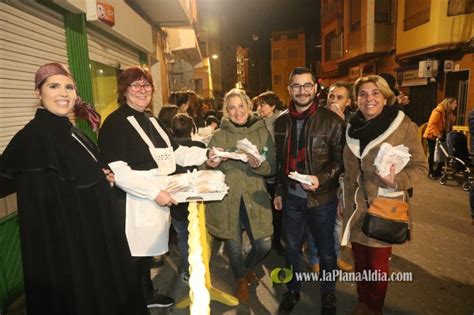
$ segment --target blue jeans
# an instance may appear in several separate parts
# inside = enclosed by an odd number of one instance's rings
[[[334,230],[337,207],[337,200],[335,199],[324,205],[318,206],[311,208],[307,208],[307,199],[298,197],[293,195],[288,195],[283,211],[283,224],[286,235],[287,247],[286,255],[288,267],[293,266],[293,273],[302,271],[301,264],[301,245],[305,238],[306,228],[301,228],[307,225],[319,250],[321,272],[332,273],[336,268],[336,255],[334,245]],[[335,293],[335,281],[325,281],[321,283],[321,296],[327,293]],[[295,275],[287,285],[288,290],[296,292],[300,292],[301,288],[301,283],[297,281]]]
[[[245,205],[241,198],[239,213],[239,221],[238,226],[243,228],[246,230],[252,244],[252,248],[244,260],[242,249],[242,234],[241,232],[236,240],[230,239],[225,240],[225,247],[235,279],[243,278],[247,271],[253,268],[260,260],[264,258],[271,248],[271,236],[261,238],[256,240],[253,237]]]
[[[189,268],[188,256],[189,254],[188,239],[188,220],[178,220],[172,219],[172,223],[175,231],[176,231],[178,240],[178,248],[180,253],[181,259],[179,270],[179,273],[188,272]]]
[[[306,238],[308,245],[308,250],[307,254],[310,265],[319,264],[319,260],[318,249],[315,244],[309,228],[307,228]],[[339,258],[340,252],[340,241],[342,230],[343,222],[341,217],[336,215],[335,225],[334,232],[334,237],[335,243],[334,243],[336,258]]]

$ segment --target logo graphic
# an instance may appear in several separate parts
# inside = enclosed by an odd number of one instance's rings
[[[277,268],[273,269],[270,275],[271,275],[272,282],[276,284],[285,284],[291,281],[293,277],[293,266],[291,266],[290,269],[286,268]]]

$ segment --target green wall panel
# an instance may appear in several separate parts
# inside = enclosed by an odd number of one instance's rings
[[[77,83],[78,93],[85,102],[90,103],[93,107],[93,99],[92,86],[89,62],[89,56],[87,38],[86,19],[84,14],[75,14],[68,12],[64,14],[64,21],[66,32],[68,55],[70,69]],[[94,142],[97,142],[97,135],[92,130],[88,123],[84,119],[77,118],[76,123],[77,127],[84,131]]]

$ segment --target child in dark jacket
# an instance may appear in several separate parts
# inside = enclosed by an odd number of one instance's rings
[[[187,220],[188,212],[188,203],[181,203],[170,208],[172,220],[172,224],[177,234],[179,251],[181,256],[181,261],[179,271],[181,279],[186,282],[189,280],[188,245],[188,218]],[[171,121],[171,131],[174,137],[175,142],[179,145],[190,147],[195,146],[205,148],[205,144],[199,141],[194,141],[191,139],[191,135],[195,126],[193,118],[186,114],[181,113],[174,116]],[[187,168],[177,165],[175,174],[184,173],[188,170],[192,170],[193,166]]]

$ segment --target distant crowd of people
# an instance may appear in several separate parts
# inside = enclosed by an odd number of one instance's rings
[[[170,227],[176,232],[181,259],[178,281],[189,281],[187,204],[177,202],[166,188],[166,177],[196,168],[222,171],[229,190],[223,200],[206,203],[206,227],[211,236],[222,241],[234,278],[235,296],[244,304],[249,302],[249,285],[258,277],[253,269],[273,249],[285,258],[287,266],[295,273],[305,270],[301,262],[306,261],[310,271],[321,274],[330,274],[339,269],[344,271],[388,273],[392,244],[367,236],[361,229],[370,203],[375,197],[396,195],[409,202],[413,185],[425,176],[440,177],[440,168],[433,160],[436,141],[450,130],[457,104],[455,99],[447,98],[434,109],[423,136],[428,141],[429,153],[428,164],[418,133],[418,128],[402,110],[409,100],[397,87],[395,78],[388,74],[362,76],[352,85],[346,82],[336,82],[326,89],[309,69],[300,66],[290,71],[287,89],[292,101],[285,105],[273,91],[266,91],[251,99],[243,89],[232,89],[225,94],[221,108],[211,99],[203,99],[193,91],[173,91],[156,118],[149,111],[155,87],[150,71],[140,67],[129,67],[118,78],[117,102],[119,107],[100,124],[97,147],[85,134],[70,123],[67,115],[73,110],[97,128],[99,118],[91,106],[80,100],[75,82],[67,67],[53,62],[40,67],[35,76],[35,92],[40,102],[34,119],[15,135],[0,158],[1,194],[17,191],[27,309],[29,314],[146,314],[149,308],[173,306],[175,299],[156,291],[149,273],[153,257],[168,253]],[[351,314],[382,314],[388,281],[356,281],[358,301]],[[404,145],[412,156],[400,171],[391,166],[388,174],[381,175],[374,166],[381,144]],[[320,310],[323,315],[336,314],[336,279],[324,279],[320,283]],[[219,151],[234,151],[238,141],[247,138],[265,158],[261,160],[248,153],[246,161],[219,157]],[[294,276],[287,284],[279,306],[281,312],[291,312],[301,297],[301,283]],[[352,251],[354,265],[342,259],[340,242],[344,230]],[[293,172],[307,176],[303,183],[292,178]],[[250,242],[250,250],[244,250],[243,231]]]

